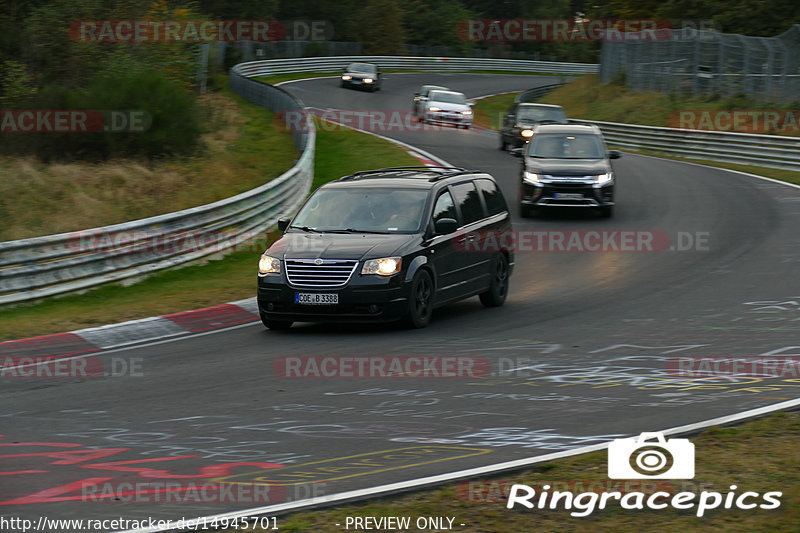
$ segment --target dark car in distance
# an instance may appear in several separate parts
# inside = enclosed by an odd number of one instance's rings
[[[497,184],[490,174],[451,167],[402,167],[360,172],[322,186],[309,197],[291,221],[286,218],[279,220],[279,228],[285,234],[264,252],[259,262],[257,301],[262,322],[269,329],[287,329],[295,322],[385,322],[403,320],[411,327],[424,328],[430,320],[433,309],[452,302],[477,295],[486,307],[502,306],[506,298],[514,262],[513,250],[497,243],[505,242],[499,236],[512,230],[509,209]],[[490,235],[493,246],[481,246],[481,239],[489,240]]]
[[[514,152],[523,157],[520,179],[521,185],[520,208],[522,216],[530,216],[542,208],[553,207],[598,208],[603,217],[613,216],[615,186],[616,182],[610,159],[617,159],[622,155],[616,150],[608,151],[600,130],[596,125],[560,124],[544,124],[535,127],[530,143]]]
[[[340,79],[341,87],[354,87],[363,88],[372,91],[376,91],[381,89],[382,81],[382,76],[378,66],[370,63],[355,62],[349,64],[345,69]]]
[[[500,131],[500,140],[499,147],[501,151],[510,148],[518,148],[528,142],[533,134],[533,127],[539,124],[552,123],[568,123],[567,117],[562,107],[555,105],[523,102],[514,104],[507,112],[503,119]]]

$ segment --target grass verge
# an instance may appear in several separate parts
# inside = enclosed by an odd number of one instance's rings
[[[162,161],[117,160],[97,164],[78,162],[45,164],[31,158],[0,158],[0,215],[9,222],[0,226],[0,241],[79,230],[134,220],[205,204],[246,191],[278,176],[293,165],[297,155],[291,133],[274,128],[272,111],[248,102],[230,91],[225,77],[223,88],[202,98],[201,105],[208,131],[203,137],[204,150],[198,156]]]
[[[0,310],[0,341],[66,331],[198,308],[255,296],[256,268],[258,258],[268,244],[278,236],[275,232],[238,246],[236,251],[222,258],[207,263],[159,273],[129,286],[110,285],[81,294],[49,299],[37,304]],[[314,188],[326,182],[360,170],[391,166],[418,165],[419,161],[394,144],[376,137],[346,129],[330,129],[318,132],[316,148]]]
[[[696,477],[691,481],[662,481],[616,482],[607,478],[607,453],[603,451],[543,464],[520,472],[450,484],[439,488],[328,509],[313,510],[288,514],[277,519],[283,532],[341,532],[347,517],[372,517],[409,516],[413,522],[420,516],[453,517],[456,531],[467,533],[546,531],[638,533],[656,524],[660,531],[695,531],[727,533],[776,532],[796,532],[800,519],[800,474],[797,442],[800,437],[800,411],[772,415],[734,427],[711,428],[691,438],[696,450]],[[660,489],[675,493],[685,491],[699,493],[704,490],[728,494],[730,485],[737,485],[736,496],[750,490],[762,494],[772,491],[782,491],[780,508],[773,510],[754,509],[750,510],[728,509],[710,510],[702,517],[696,517],[696,508],[678,511],[671,507],[661,510],[625,510],[612,501],[606,509],[598,510],[586,517],[574,517],[561,506],[555,510],[525,509],[518,505],[512,510],[506,509],[507,494],[513,483],[527,484],[535,489],[538,500],[542,484],[551,484],[551,491],[592,492],[599,483],[603,490],[640,491],[648,494]]]

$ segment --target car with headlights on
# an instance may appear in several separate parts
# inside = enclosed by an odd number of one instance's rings
[[[533,133],[533,127],[539,124],[552,123],[568,123],[567,117],[562,107],[554,104],[524,103],[514,103],[504,116],[499,134],[500,138],[499,148],[503,150],[520,147],[530,140]]]
[[[359,62],[349,63],[340,78],[341,87],[354,87],[366,89],[372,91],[376,91],[381,89],[382,77],[379,67],[375,64]]]
[[[277,225],[284,234],[266,250],[259,260],[257,299],[261,320],[268,329],[289,329],[294,322],[385,322],[403,320],[411,327],[420,328],[428,325],[434,308],[477,295],[485,307],[502,306],[506,298],[514,261],[511,222],[509,210],[498,185],[490,174],[451,167],[401,167],[359,172],[322,186],[309,197],[292,219],[282,218]]]
[[[523,217],[532,215],[545,207],[596,208],[604,218],[613,216],[616,179],[610,160],[620,158],[620,152],[607,149],[602,133],[596,125],[561,124],[543,124],[534,127],[531,139],[525,146],[513,152],[523,158],[520,178],[521,186],[520,209]]]
[[[468,129],[472,126],[473,114],[472,108],[474,102],[466,99],[463,93],[446,90],[434,90],[429,93],[428,100],[424,102],[423,111],[423,122],[435,124],[447,124]]]
[[[412,103],[412,111],[417,119],[422,120],[424,108],[424,104],[428,101],[431,91],[438,90],[449,91],[449,88],[435,85],[423,85],[418,92],[415,92]]]

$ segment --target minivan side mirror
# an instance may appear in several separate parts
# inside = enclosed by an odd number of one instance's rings
[[[609,151],[608,152],[608,158],[611,159],[617,159],[621,158],[622,155],[620,151],[615,150],[611,150]]]
[[[455,219],[449,218],[443,218],[435,221],[435,230],[437,235],[446,235],[454,232],[459,228],[458,223]]]
[[[288,229],[289,224],[291,220],[289,217],[283,217],[278,219],[277,223],[278,227],[278,230],[283,233],[284,232]]]

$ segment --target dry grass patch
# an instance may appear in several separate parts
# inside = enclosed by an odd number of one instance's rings
[[[208,130],[203,136],[203,149],[194,157],[160,161],[132,160],[115,160],[102,163],[73,162],[46,164],[31,158],[0,158],[0,242],[42,235],[72,231],[119,223],[201,205],[243,192],[278,176],[293,165],[297,155],[290,133],[274,130],[271,111],[246,102],[225,91],[202,97],[201,104]],[[242,111],[249,106],[257,108],[246,114]]]

